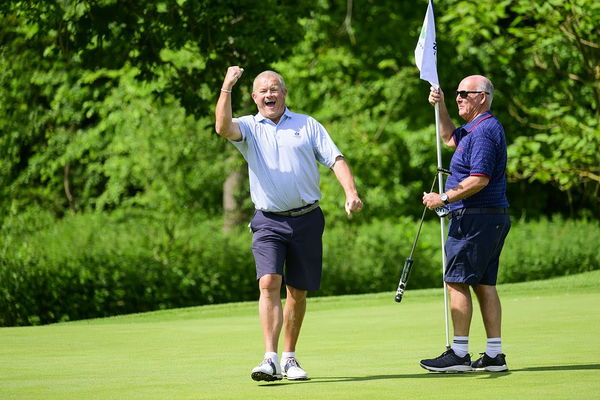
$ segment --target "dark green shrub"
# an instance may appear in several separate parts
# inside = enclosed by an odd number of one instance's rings
[[[249,250],[251,234],[223,235],[218,221],[208,222],[180,219],[176,222],[141,218],[108,217],[99,213],[65,218],[48,229],[25,236],[18,243],[15,239],[9,248],[4,248],[0,260],[0,325],[36,324],[195,305],[230,302],[257,298],[253,260]]]
[[[408,258],[419,224],[409,218],[399,218],[397,222],[373,220],[370,224],[358,227],[340,225],[326,231],[324,241],[324,272],[322,288],[317,294],[322,295],[365,293],[395,290],[406,258]],[[434,287],[441,278],[441,262],[440,243],[436,243],[435,238],[441,243],[439,226],[427,222],[423,227],[413,258],[414,264],[410,279],[410,288]]]
[[[596,220],[566,220],[559,217],[529,223],[519,222],[513,224],[501,257],[501,266],[499,277],[500,282],[515,282],[536,280],[600,269],[600,254],[598,250],[600,242],[600,223]]]
[[[4,220],[0,234],[0,325],[29,325],[188,306],[254,300],[258,298],[254,264],[251,252],[251,235],[246,227],[227,235],[222,233],[220,220],[205,220],[198,216],[162,216],[158,218],[128,214],[80,214],[55,221],[46,215],[33,213]],[[326,228],[324,239],[324,265],[322,289],[310,295],[315,296],[391,291],[396,288],[404,262],[408,256],[419,224],[407,217],[393,220],[372,220],[367,224],[355,225],[352,221]],[[600,239],[600,227],[597,221],[571,221],[558,218],[533,222],[514,221],[501,258],[500,283],[530,280],[600,269],[600,253],[596,250]],[[424,222],[414,257],[414,266],[408,285],[409,290],[441,286],[442,279],[440,226],[437,218]]]

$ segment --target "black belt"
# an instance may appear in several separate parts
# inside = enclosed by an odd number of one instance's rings
[[[489,214],[508,214],[509,209],[505,207],[506,208],[462,208],[451,212],[447,215],[451,219],[463,215]]]
[[[276,212],[272,211],[265,211],[267,212],[278,215],[292,217],[300,216],[308,213],[312,211],[318,207],[319,205],[319,201],[315,201],[315,202],[302,207],[286,211],[281,211]]]

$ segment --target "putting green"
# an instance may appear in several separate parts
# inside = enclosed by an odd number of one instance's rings
[[[263,349],[256,302],[190,308],[36,327],[0,328],[0,399],[146,399],[260,399],[279,398],[302,399],[463,399],[467,398],[498,399],[600,399],[600,270],[552,280],[499,286],[504,310],[503,348],[511,371],[504,373],[433,374],[420,368],[417,361],[442,354],[445,343],[442,289],[413,291],[409,288],[401,304],[395,303],[391,293],[310,299],[297,356],[312,379],[304,382],[257,383],[250,379],[250,370],[261,360]],[[475,312],[469,348],[474,357],[486,347],[480,315]]]

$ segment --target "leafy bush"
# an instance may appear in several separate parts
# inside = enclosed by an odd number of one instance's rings
[[[221,221],[183,215],[170,215],[154,218],[120,212],[111,215],[96,213],[74,215],[55,222],[48,213],[38,211],[7,218],[0,229],[0,326],[45,324],[53,322],[197,305],[254,300],[258,299],[250,231],[240,228],[232,234],[222,234]],[[395,290],[405,260],[409,255],[418,226],[418,222],[407,217],[394,220],[375,220],[357,225],[354,221],[326,228],[324,239],[324,271],[322,289],[310,294],[318,296],[388,291]],[[600,257],[596,244],[600,242],[599,221],[575,221],[556,218],[534,222],[514,221],[501,259],[500,282],[524,281],[600,269]],[[413,258],[414,266],[408,285],[408,290],[440,286],[442,281],[440,228],[437,218],[425,221]]]
[[[324,272],[322,288],[317,295],[325,295],[378,292],[396,289],[405,260],[409,255],[418,227],[418,223],[409,218],[401,218],[396,222],[376,220],[367,225],[363,225],[358,228],[340,225],[325,231],[324,246]],[[410,280],[410,288],[434,287],[441,279],[440,228],[433,222],[424,225],[413,257],[414,265]]]
[[[155,220],[127,215],[109,217],[103,214],[91,214],[66,218],[49,228],[12,241],[12,245],[2,247],[0,256],[0,325],[36,324],[202,304],[230,302],[256,298],[253,260],[249,251],[250,234],[224,236],[217,221],[198,221],[177,217]]]
[[[515,282],[536,280],[600,269],[600,252],[598,252],[598,243],[600,243],[600,223],[596,220],[565,220],[559,217],[551,219],[544,219],[534,223],[519,223],[513,224],[501,257],[501,267],[499,276],[500,282]]]

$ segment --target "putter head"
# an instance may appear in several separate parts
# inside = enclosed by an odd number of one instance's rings
[[[398,289],[395,296],[395,302],[400,303],[402,299],[404,292],[404,286],[402,283],[401,285]]]

